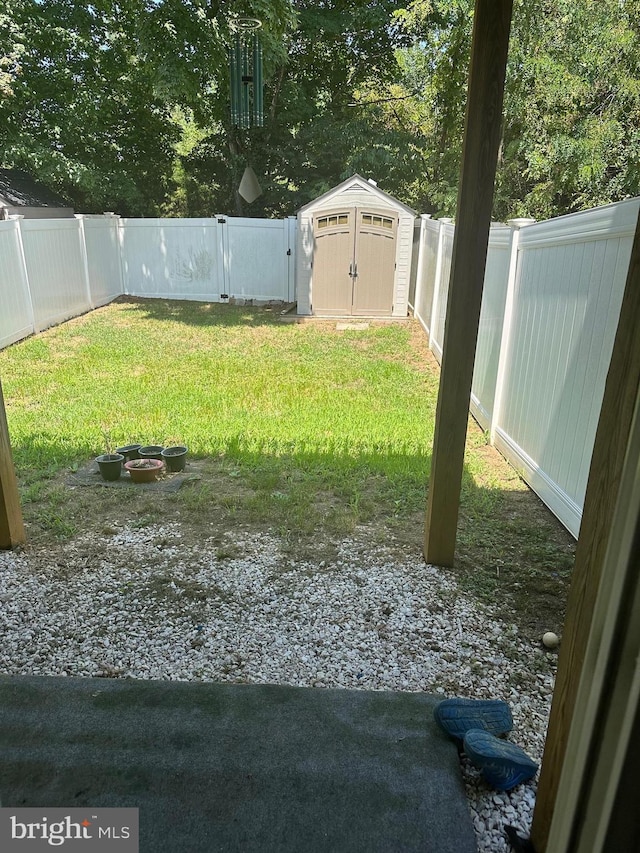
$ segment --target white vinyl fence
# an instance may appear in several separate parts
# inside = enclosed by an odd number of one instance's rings
[[[117,250],[117,217],[79,216],[67,219],[24,219],[20,216],[0,223],[0,348],[31,334],[83,313],[110,301],[123,292]]]
[[[0,221],[0,349],[34,332],[34,320],[19,224],[18,220]]]
[[[620,310],[640,201],[636,199],[539,223],[524,219],[491,227],[473,382],[471,411],[490,438],[574,536],[578,535],[593,445]],[[423,260],[418,262],[413,311],[429,334],[431,348],[439,360],[442,352],[453,235],[451,223],[422,217],[420,240]]]
[[[295,217],[278,220],[218,217],[205,219],[123,219],[110,213],[103,216],[78,215],[68,219],[24,219],[18,216],[0,223],[0,348],[46,328],[110,302],[122,294],[145,297],[213,301],[231,297],[248,299],[293,301],[295,297]]]

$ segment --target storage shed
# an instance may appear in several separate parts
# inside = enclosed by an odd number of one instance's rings
[[[357,174],[298,210],[296,284],[297,314],[333,317],[407,317],[408,301],[414,219],[417,214],[411,208],[379,189],[375,183]]]

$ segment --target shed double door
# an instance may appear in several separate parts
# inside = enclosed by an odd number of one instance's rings
[[[314,314],[321,316],[390,316],[393,309],[397,223],[397,217],[391,212],[362,207],[354,207],[321,212],[314,216],[314,245],[312,291],[312,309]]]

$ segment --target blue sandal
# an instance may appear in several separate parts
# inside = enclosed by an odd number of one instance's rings
[[[488,784],[500,791],[506,791],[532,778],[538,770],[538,764],[531,759],[520,747],[507,741],[501,740],[488,732],[478,729],[467,731],[464,737],[463,744],[464,751],[472,763],[481,770],[484,777]]]
[[[434,717],[437,723],[451,736],[462,740],[466,732],[473,729],[480,729],[497,736],[506,735],[513,727],[513,720],[509,706],[503,700],[478,700],[458,698],[452,698],[440,701],[434,709]]]

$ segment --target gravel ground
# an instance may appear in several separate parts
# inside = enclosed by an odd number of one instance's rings
[[[222,548],[218,540],[186,545],[179,524],[136,529],[121,529],[101,539],[88,535],[44,554],[0,552],[0,673],[273,683],[306,686],[415,691],[480,698],[503,698],[511,704],[515,725],[509,739],[523,747],[534,760],[541,761],[555,672],[555,656],[520,636],[516,627],[459,592],[451,576],[416,559],[399,560],[395,552],[370,546],[365,530],[342,544],[337,560],[329,565],[295,561],[283,554],[275,537],[230,533]],[[535,800],[536,780],[503,794],[490,789],[463,755],[462,770],[480,851],[510,851],[502,827],[509,823],[528,835]]]

